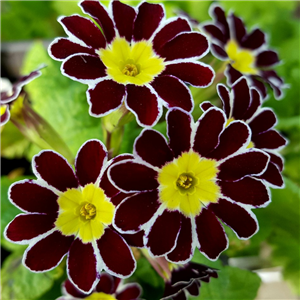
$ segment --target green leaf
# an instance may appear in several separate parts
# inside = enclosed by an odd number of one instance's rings
[[[63,270],[61,266],[51,271],[43,273],[33,273],[23,266],[22,261],[22,255],[18,252],[10,255],[5,261],[2,267],[1,273],[2,281],[1,279],[2,289],[2,300],[10,300],[23,299],[30,300],[35,299],[39,297],[51,288],[53,284],[55,279],[59,278],[63,274]]]
[[[214,300],[219,299],[230,300],[234,300],[241,299],[246,300],[255,299],[261,281],[258,275],[252,272],[233,267],[225,266],[219,270],[218,275],[219,275],[218,279],[212,278],[209,283],[205,283],[201,284],[200,296],[192,299]]]
[[[75,155],[82,144],[89,139],[95,138],[102,140],[102,135],[101,122],[99,118],[91,117],[88,112],[89,108],[86,97],[86,93],[87,85],[76,82],[62,75],[60,71],[60,62],[55,61],[50,58],[42,44],[37,42],[27,54],[25,60],[23,72],[28,73],[44,62],[48,66],[42,70],[42,75],[27,85],[26,89],[30,96],[34,110],[47,120],[50,124],[60,135],[72,152]]]

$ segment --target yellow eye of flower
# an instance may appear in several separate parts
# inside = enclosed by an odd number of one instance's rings
[[[165,69],[164,60],[156,55],[150,42],[142,41],[130,44],[123,38],[115,38],[111,44],[105,49],[101,49],[99,52],[99,56],[104,65],[107,67],[106,73],[115,81],[122,84],[127,84],[144,85],[150,82]]]
[[[238,45],[234,40],[230,40],[225,47],[227,54],[232,62],[232,66],[237,70],[244,74],[257,74],[257,70],[253,67],[255,60],[255,58],[252,52],[248,50],[241,50]]]
[[[202,157],[194,151],[191,151],[187,153],[183,153],[180,157],[165,165],[160,171],[158,176],[160,200],[169,210],[178,210],[188,217],[198,215],[200,212],[203,204],[207,204],[210,202],[215,202],[219,199],[220,189],[216,182],[216,177],[218,172],[217,163],[215,160],[207,159]]]
[[[82,190],[76,189],[69,189],[58,198],[59,210],[59,214],[55,224],[58,229],[66,236],[73,235],[78,236],[84,244],[100,238],[103,234],[106,227],[112,223],[112,221],[115,209],[114,205],[107,199],[102,189],[92,184],[87,184]]]
[[[83,299],[88,300],[116,300],[116,298],[114,296],[101,292],[97,293],[94,293],[89,296]]]

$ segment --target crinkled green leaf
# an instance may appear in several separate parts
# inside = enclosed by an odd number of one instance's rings
[[[16,252],[8,257],[5,261],[1,270],[2,300],[19,300],[23,299],[30,300],[36,299],[39,297],[51,288],[53,284],[55,279],[63,275],[63,270],[60,266],[53,270],[48,272],[42,273],[33,273],[23,266],[22,261],[22,253]]]
[[[62,75],[60,71],[60,62],[55,61],[50,58],[46,50],[41,43],[35,43],[32,48],[27,54],[24,65],[23,73],[28,73],[44,62],[48,66],[42,70],[42,75],[27,85],[26,89],[29,94],[35,110],[50,123],[51,126],[57,131],[73,153],[75,155],[82,144],[89,139],[95,138],[102,140],[102,135],[101,122],[99,118],[91,117],[88,112],[89,108],[86,98],[87,85],[76,82]]]

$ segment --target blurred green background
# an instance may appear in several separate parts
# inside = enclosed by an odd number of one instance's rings
[[[261,283],[260,278],[249,270],[268,268],[279,266],[285,279],[295,295],[300,295],[300,195],[299,191],[300,175],[300,93],[299,89],[300,51],[300,1],[218,1],[228,11],[232,10],[245,21],[248,29],[257,26],[268,34],[270,47],[278,51],[282,62],[276,69],[290,86],[281,101],[276,101],[270,91],[270,97],[264,105],[273,108],[278,118],[277,129],[290,141],[282,153],[285,159],[284,177],[285,181],[285,188],[281,190],[272,190],[272,203],[266,208],[254,210],[260,225],[260,231],[248,241],[242,241],[236,238],[232,231],[226,228],[230,241],[230,246],[217,262],[210,262],[197,251],[193,260],[220,269],[220,278],[202,286],[200,296],[195,299],[255,299]],[[58,36],[65,36],[62,28],[56,20],[59,15],[82,14],[76,1],[1,1],[1,67],[2,77],[7,77],[14,81],[21,74],[28,73],[42,63],[46,63],[48,67],[42,70],[43,75],[28,85],[26,89],[32,102],[33,108],[57,130],[74,155],[82,143],[91,138],[103,139],[101,120],[89,116],[85,93],[87,86],[73,81],[61,75],[59,62],[53,61],[48,55],[45,45]],[[37,274],[31,273],[21,265],[21,257],[26,246],[15,245],[5,241],[2,233],[5,227],[19,211],[8,202],[7,193],[9,185],[15,181],[32,176],[29,162],[34,154],[38,153],[41,149],[23,137],[16,127],[9,122],[1,130],[1,158],[2,162],[1,193],[2,299],[54,299],[61,295],[61,283],[66,277],[64,263],[51,272]],[[143,286],[144,292],[143,298],[149,300],[159,299],[163,289],[163,282],[145,259],[141,258],[138,262],[138,268],[131,280],[137,281]],[[209,20],[208,9],[212,1],[164,1],[168,18],[174,16],[176,12],[183,11],[199,22]],[[125,131],[120,152],[132,152],[133,141],[141,130],[134,120],[125,126]],[[240,257],[244,263],[237,268],[233,267],[232,261]],[[165,134],[165,122],[160,122],[155,128]],[[192,89],[196,102],[202,100],[201,94]],[[137,1],[125,1],[131,5],[138,5]],[[197,117],[200,111],[196,109],[194,113]],[[102,1],[105,5],[109,1]]]

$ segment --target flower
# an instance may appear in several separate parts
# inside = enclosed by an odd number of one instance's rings
[[[227,127],[225,113],[220,109],[213,107],[207,110],[195,124],[190,114],[179,108],[172,108],[167,114],[169,144],[159,132],[145,128],[135,141],[134,148],[134,159],[118,162],[109,168],[108,175],[112,183],[124,193],[136,193],[127,197],[117,206],[113,223],[120,232],[129,233],[134,233],[140,230],[145,230],[144,243],[151,256],[166,256],[167,260],[176,263],[186,263],[192,258],[195,246],[210,259],[215,260],[223,250],[227,248],[228,241],[223,228],[218,218],[233,229],[240,239],[246,239],[252,236],[258,229],[258,224],[251,208],[266,206],[270,201],[270,195],[269,190],[261,180],[253,177],[264,173],[270,159],[268,154],[258,149],[246,149],[250,141],[250,128],[245,123],[238,120],[232,121]]]
[[[266,84],[270,86],[273,90],[275,98],[279,99],[283,97],[282,89],[287,87],[284,83],[283,79],[279,77],[275,71],[270,69],[280,62],[276,52],[268,49],[265,34],[258,27],[249,33],[247,33],[243,20],[231,13],[226,19],[224,10],[219,5],[212,5],[210,9],[210,16],[214,19],[214,23],[206,23],[202,25],[202,29],[211,39],[211,48],[213,55],[220,59],[228,62],[225,73],[227,77],[228,85],[232,85],[237,79],[244,75],[258,90],[264,99],[267,97],[267,93]]]
[[[41,67],[36,70],[33,71],[29,74],[21,77],[17,82],[12,85],[7,79],[1,78],[1,89],[0,110],[0,114],[1,118],[0,121],[0,125],[5,125],[3,124],[7,123],[10,118],[9,106],[12,102],[18,98],[22,90],[22,89],[25,85],[41,75],[42,74],[40,71]]]
[[[23,259],[24,265],[33,272],[43,272],[55,268],[67,253],[67,270],[68,276],[72,283],[84,293],[89,293],[96,287],[102,269],[113,275],[120,277],[128,277],[135,271],[136,263],[130,248],[121,236],[113,229],[111,225],[115,209],[114,198],[118,198],[120,193],[109,182],[107,178],[107,167],[121,159],[131,158],[127,155],[121,156],[114,160],[107,162],[107,152],[105,147],[99,140],[88,140],[78,151],[75,163],[75,172],[65,159],[57,153],[52,151],[42,151],[34,157],[32,167],[37,180],[23,180],[12,185],[9,190],[10,201],[24,212],[15,217],[13,221],[9,223],[5,230],[5,236],[11,242],[29,245],[24,254]]]
[[[56,38],[49,47],[49,53],[52,58],[63,62],[61,68],[62,73],[72,79],[88,85],[87,97],[90,108],[89,112],[92,116],[99,117],[106,115],[120,107],[122,103],[136,116],[138,124],[142,126],[154,126],[162,115],[162,105],[168,108],[179,107],[190,112],[193,108],[193,102],[191,94],[184,81],[196,87],[205,87],[211,84],[214,77],[214,71],[210,66],[196,61],[208,53],[208,42],[205,36],[198,32],[193,32],[187,19],[180,17],[165,20],[164,7],[160,4],[151,4],[143,1],[136,9],[119,1],[112,1],[108,10],[98,1],[91,1],[83,0],[78,6],[95,21],[96,25],[89,19],[76,15],[58,18],[69,38]]]
[[[88,295],[84,294],[79,290],[68,280],[63,283],[63,294],[65,295],[60,297],[56,300],[73,300],[77,299],[96,300],[138,300],[141,294],[142,290],[139,284],[135,283],[129,283],[123,284],[120,278],[118,278],[107,273],[101,273],[99,282],[92,292]]]
[[[251,141],[247,148],[257,148],[263,150],[271,157],[266,171],[258,177],[264,180],[274,188],[284,188],[284,183],[281,174],[283,167],[283,159],[279,152],[286,144],[288,142],[273,128],[277,123],[277,119],[272,109],[263,107],[261,97],[258,91],[254,88],[249,86],[245,77],[240,77],[232,86],[231,93],[225,85],[219,84],[217,87],[218,94],[223,104],[223,109],[227,118],[227,125],[234,120],[241,120],[247,123],[251,130]],[[213,106],[208,102],[206,101],[201,104],[201,109],[206,110]]]
[[[188,262],[190,263],[180,266],[174,264],[170,280],[167,283],[166,281],[164,293],[162,300],[171,298],[174,300],[184,300],[188,299],[187,293],[193,296],[198,296],[201,285],[201,281],[205,282],[209,282],[211,277],[218,278],[217,270],[204,265],[192,262]]]

